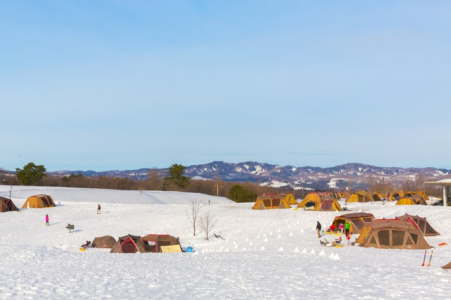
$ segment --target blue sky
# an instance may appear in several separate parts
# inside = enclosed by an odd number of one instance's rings
[[[188,165],[220,160],[229,162],[258,161],[283,165],[328,167],[349,162],[359,162],[381,166],[450,168],[451,139],[449,134],[451,127],[451,3],[446,1],[278,1],[5,1],[0,4],[0,95],[3,124],[0,168],[12,170],[31,161],[45,165],[48,170],[103,170],[166,167],[174,163]]]

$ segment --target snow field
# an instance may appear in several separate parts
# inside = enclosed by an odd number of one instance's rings
[[[438,243],[445,242],[451,245],[451,209],[444,207],[402,206],[375,204],[349,204],[348,208],[372,213],[378,218],[388,218],[408,213],[424,216],[442,236],[425,238],[435,248],[431,268],[421,267],[425,250],[391,250],[369,249],[345,245],[342,249],[320,246],[315,228],[318,219],[324,227],[329,225],[335,216],[346,212],[316,212],[297,210],[253,211],[251,203],[241,204],[226,201],[205,207],[217,218],[217,224],[213,232],[221,234],[226,240],[216,239],[212,234],[207,242],[202,232],[193,237],[191,225],[186,215],[192,194],[178,195],[180,204],[138,204],[121,194],[111,196],[115,192],[98,190],[93,195],[85,190],[70,189],[65,197],[64,188],[57,194],[49,188],[40,190],[62,204],[52,209],[25,209],[20,213],[11,212],[0,214],[0,299],[78,299],[83,296],[92,299],[116,299],[126,297],[136,299],[209,299],[213,297],[220,299],[301,299],[345,299],[354,298],[377,299],[448,299],[451,288],[451,273],[439,267],[451,261],[450,246],[438,247]],[[183,246],[193,245],[196,253],[166,254],[110,254],[108,249],[87,249],[85,253],[79,251],[80,245],[96,236],[111,235],[116,238],[129,233],[139,235],[151,233],[167,233],[179,237]],[[26,200],[14,192],[13,199],[18,207]],[[173,195],[160,192],[160,201],[167,203]],[[69,234],[65,228],[68,223],[75,224],[75,231]],[[96,201],[101,194],[104,199],[113,198],[116,203]],[[49,213],[51,226],[45,227],[44,215]],[[102,214],[96,215],[97,202],[102,204]],[[339,236],[324,235],[330,242]]]

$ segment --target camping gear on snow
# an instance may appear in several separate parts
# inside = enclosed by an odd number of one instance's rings
[[[83,253],[86,249],[91,243],[91,241],[86,241],[86,243],[81,246],[80,251],[83,251]]]
[[[356,213],[350,213],[342,215],[335,217],[333,223],[335,227],[339,227],[340,224],[343,224],[347,222],[350,224],[350,233],[353,234],[357,234],[361,233],[361,230],[364,226],[365,222],[370,222],[374,220],[375,219],[374,215],[370,213],[358,212]]]
[[[255,203],[252,209],[258,210],[273,209],[284,209],[291,208],[289,204],[285,198],[281,195],[275,194],[263,194],[257,198]]]
[[[51,196],[47,195],[39,194],[40,195],[36,195],[28,197],[22,208],[28,208],[26,207],[33,208],[46,208],[55,207],[55,204]]]
[[[69,224],[66,226],[66,230],[67,228],[70,234],[71,232],[72,231],[74,230],[74,225]]]
[[[425,236],[435,236],[440,235],[429,223],[426,218],[421,217],[417,215],[418,216],[408,215],[410,214],[405,214],[403,215],[395,218],[405,221],[410,220],[416,223],[417,226],[423,234]]]
[[[3,212],[15,211],[19,211],[19,210],[15,205],[12,200],[5,197],[0,196],[0,213]]]
[[[358,238],[357,242],[361,241],[360,247],[367,247],[385,249],[428,249],[432,248],[426,241],[423,235],[414,222],[409,221],[381,219],[376,219],[370,223],[367,230],[362,230],[361,235],[365,235],[362,239]]]
[[[116,242],[116,241],[113,236],[105,235],[107,236],[95,237],[95,238],[92,243],[92,247],[95,248],[112,248]]]

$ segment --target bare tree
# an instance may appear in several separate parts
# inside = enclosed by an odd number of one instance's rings
[[[162,190],[163,186],[163,179],[158,173],[156,169],[154,168],[149,172],[149,176],[148,183],[149,181],[150,190]]]
[[[199,221],[199,225],[201,229],[205,234],[205,238],[208,242],[209,240],[209,235],[214,228],[216,224],[217,220],[215,216],[212,213],[211,215],[210,208],[205,214],[200,217]]]
[[[198,217],[198,215],[203,205],[200,200],[193,200],[191,203],[191,210],[190,212],[186,211],[186,214],[191,223],[193,227],[193,235],[196,236],[196,228]]]

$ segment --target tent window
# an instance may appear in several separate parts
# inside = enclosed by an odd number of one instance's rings
[[[414,244],[417,244],[418,236],[419,235],[411,233],[411,236],[413,240]]]
[[[360,229],[364,226],[364,222],[362,220],[358,219],[355,219],[351,221],[356,225],[358,229]]]
[[[382,230],[378,232],[378,237],[380,245],[389,246],[390,242],[389,241],[389,230]]]
[[[275,207],[279,207],[280,205],[280,203],[281,199],[273,199],[272,202],[272,206]]]
[[[332,206],[332,203],[329,201],[324,201],[322,204],[322,209],[325,210],[331,210]]]
[[[406,244],[407,246],[412,245],[414,244],[411,239],[411,238],[408,237],[406,241]]]
[[[393,230],[392,233],[392,246],[402,246],[404,241],[404,239],[405,231]]]
[[[265,207],[271,207],[271,200],[269,199],[263,199],[263,203]]]
[[[372,218],[363,218],[364,222],[371,222],[372,220]]]

